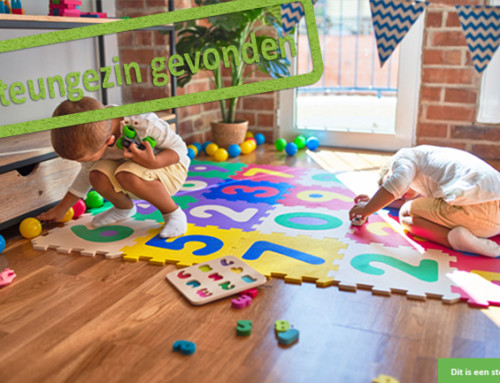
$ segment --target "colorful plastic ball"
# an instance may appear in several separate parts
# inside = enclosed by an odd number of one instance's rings
[[[306,145],[308,149],[313,151],[317,149],[319,146],[319,141],[316,137],[312,136],[314,137],[309,137],[306,142]]]
[[[236,144],[233,144],[229,146],[227,151],[228,151],[229,156],[234,157],[232,158],[237,157],[241,154],[241,150],[240,146]]]
[[[86,210],[86,206],[85,202],[81,199],[72,207],[74,213],[73,218],[73,219],[77,219],[79,217],[83,214],[84,214]]]
[[[248,138],[253,138],[254,136],[254,135],[251,131],[247,131],[245,136],[246,140]]]
[[[194,145],[188,145],[187,147],[188,149],[192,149],[193,151],[195,156],[197,155],[199,151],[197,147]]]
[[[287,144],[287,141],[285,139],[281,138],[275,141],[275,147],[277,151],[283,151],[285,148]]]
[[[4,237],[1,234],[0,236],[0,252],[1,254],[4,250],[6,246],[6,242]]]
[[[42,225],[40,221],[38,219],[34,218],[25,218],[21,223],[19,227],[19,230],[22,236],[27,239],[31,239],[36,237],[41,234],[42,229]]]
[[[196,153],[193,149],[188,147],[188,154],[187,152],[188,157],[192,160],[196,157]]]
[[[252,152],[255,149],[252,143],[248,141],[244,141],[240,146],[241,152],[244,154],[248,154]]]
[[[262,145],[265,141],[265,136],[261,133],[256,133],[254,137],[258,146]]]
[[[298,149],[297,145],[294,143],[288,143],[285,148],[286,153],[290,156],[294,156],[297,153]]]
[[[215,161],[220,162],[226,161],[228,158],[228,152],[227,150],[223,148],[219,148],[214,154],[214,157]]]
[[[86,207],[90,209],[93,208],[98,208],[102,206],[104,202],[103,198],[97,191],[93,190],[94,191],[90,191],[87,195],[87,199],[86,197],[85,201]]]
[[[205,151],[209,156],[213,156],[218,149],[219,149],[218,145],[214,143],[210,143],[205,149]]]
[[[306,144],[306,137],[302,135],[300,135],[295,138],[294,142],[296,145],[298,149],[303,149]]]
[[[201,150],[202,150],[206,152],[206,148],[210,143],[211,145],[211,141],[205,141],[202,145]]]
[[[255,150],[257,146],[257,144],[255,138],[248,138],[244,141],[247,141],[251,143],[253,147],[252,151],[253,150]]]
[[[198,142],[193,142],[195,143],[191,144],[197,148],[197,153],[199,153],[203,150],[202,148],[202,144]]]
[[[72,207],[69,209],[68,209],[61,221],[61,223],[65,223],[70,221],[73,217],[74,215],[74,211]]]

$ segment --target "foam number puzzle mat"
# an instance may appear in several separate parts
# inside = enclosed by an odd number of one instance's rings
[[[233,256],[226,256],[178,270],[172,271],[166,275],[167,280],[191,303],[195,305],[202,305],[258,286],[266,282],[266,277],[250,267],[244,262]]]
[[[146,261],[156,265],[175,264],[179,267],[186,267],[233,255],[267,277],[279,277],[290,283],[312,282],[321,287],[335,285],[344,290],[368,289],[377,294],[401,293],[415,299],[437,298],[449,303],[465,300],[471,305],[484,307],[490,304],[500,304],[500,298],[496,296],[498,289],[479,289],[488,293],[483,297],[456,282],[466,279],[447,277],[457,270],[479,275],[494,288],[500,284],[500,260],[468,254],[463,254],[403,233],[397,221],[397,214],[388,210],[372,215],[367,223],[360,227],[352,226],[348,218],[355,194],[333,174],[324,170],[279,166],[193,161],[186,182],[174,199],[186,213],[188,220],[188,231],[179,238],[163,239],[158,237],[162,222],[161,214],[146,201],[135,201],[138,213],[130,220],[94,232],[89,226],[90,215],[72,222],[32,241],[38,250],[53,247],[62,252],[75,251],[88,255],[105,254],[109,257],[123,255],[124,260],[133,262]],[[102,208],[89,212],[95,214],[111,206],[107,203]]]

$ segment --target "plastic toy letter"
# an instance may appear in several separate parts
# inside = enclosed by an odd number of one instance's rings
[[[299,87],[312,84],[319,80],[323,72],[323,64],[312,0],[294,0],[293,3],[301,3],[304,10],[313,68],[309,73],[274,79],[270,79],[217,89],[181,95],[115,107],[63,116],[42,119],[0,126],[0,138],[10,136],[57,128],[70,125],[75,125],[154,111],[180,107],[289,88]],[[238,12],[290,3],[288,0],[235,0],[212,5],[186,9],[164,13],[71,29],[52,32],[0,41],[0,53],[42,46],[87,38],[164,25],[206,18],[213,16]],[[36,70],[36,63],[32,63],[33,69]],[[58,75],[64,76],[65,72]]]

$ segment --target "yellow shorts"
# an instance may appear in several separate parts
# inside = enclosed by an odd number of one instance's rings
[[[470,205],[451,205],[443,200],[429,197],[419,197],[411,202],[409,213],[413,216],[418,216],[451,229],[458,226],[463,226],[476,236],[486,238],[500,233],[500,200]]]
[[[167,167],[156,169],[149,169],[132,161],[112,160],[99,160],[91,169],[91,171],[96,170],[106,175],[112,184],[116,192],[122,192],[133,198],[138,198],[126,190],[116,179],[116,174],[120,172],[129,172],[146,181],[152,181],[156,180],[160,181],[167,191],[172,196],[178,192],[185,182],[187,175],[187,169],[180,163],[175,164]]]

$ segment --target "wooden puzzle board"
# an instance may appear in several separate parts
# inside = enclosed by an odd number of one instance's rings
[[[202,305],[258,286],[266,282],[266,277],[247,265],[246,263],[233,256],[225,256],[179,270],[172,271],[166,275],[166,279],[191,303],[195,305]]]
[[[405,235],[396,220],[397,213],[386,211],[371,216],[369,222],[361,227],[352,227],[347,217],[355,195],[333,174],[323,170],[277,166],[193,161],[188,178],[182,189],[174,198],[188,216],[188,231],[183,237],[168,239],[159,238],[161,214],[145,201],[135,201],[138,211],[133,221],[123,222],[116,226],[129,227],[139,221],[147,230],[139,230],[119,243],[91,243],[72,245],[71,249],[87,254],[123,254],[124,260],[133,262],[144,260],[157,265],[172,263],[184,267],[231,255],[268,277],[279,277],[290,283],[312,282],[321,287],[334,285],[353,291],[359,288],[370,289],[375,293],[387,295],[397,292],[415,299],[437,298],[449,303],[462,299],[476,305],[498,304],[499,299],[494,296],[487,299],[474,298],[446,276],[458,269],[480,275],[493,285],[500,285],[500,261],[459,252]],[[68,239],[65,234],[74,236],[73,223],[46,235],[43,246],[33,241],[41,249],[51,246],[67,250]]]

